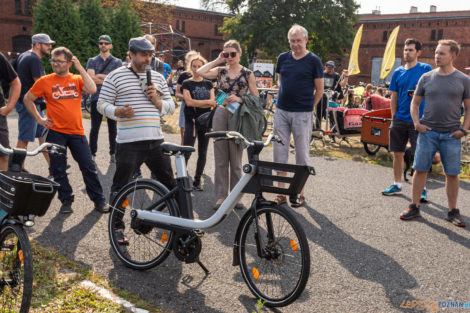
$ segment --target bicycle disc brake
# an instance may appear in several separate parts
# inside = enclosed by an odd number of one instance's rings
[[[192,231],[188,233],[183,233],[177,234],[175,239],[173,243],[173,251],[175,255],[178,259],[187,263],[192,263],[197,261],[202,248],[202,243],[199,237]]]

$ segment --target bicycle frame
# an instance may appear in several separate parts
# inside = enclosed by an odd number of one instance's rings
[[[196,229],[207,229],[215,226],[221,222],[227,217],[229,212],[234,209],[235,206],[243,195],[242,191],[249,182],[256,172],[256,167],[252,164],[243,166],[244,174],[225,200],[214,214],[205,220],[197,220],[192,218],[178,217],[172,216],[162,213],[157,210],[144,210],[134,209],[131,213],[133,217],[144,222],[156,223],[161,227],[165,226],[171,228]],[[177,180],[180,182],[187,178],[185,162],[183,154],[177,152],[176,157]],[[176,187],[163,197],[153,205],[150,209],[156,208],[167,199],[173,196],[180,189]],[[192,208],[192,202],[189,191],[184,191],[189,195],[189,199],[186,198],[186,205]]]

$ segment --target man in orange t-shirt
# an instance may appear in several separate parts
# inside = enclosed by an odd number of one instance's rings
[[[102,213],[107,212],[102,187],[98,178],[96,166],[93,161],[90,149],[83,129],[81,110],[81,91],[91,94],[96,93],[96,85],[75,56],[66,47],[59,47],[52,51],[51,65],[54,73],[44,76],[37,80],[33,86],[24,97],[24,103],[30,113],[39,124],[49,129],[45,141],[62,145],[69,148],[73,157],[79,165],[86,187],[87,194],[95,204],[95,209]],[[73,191],[68,179],[66,171],[67,163],[66,157],[50,155],[51,172],[56,182],[60,184],[57,195],[62,203],[60,213],[73,213],[71,205],[74,200]],[[46,101],[47,118],[41,117],[34,104],[34,100],[42,96]],[[69,72],[72,62],[81,75],[74,75]]]

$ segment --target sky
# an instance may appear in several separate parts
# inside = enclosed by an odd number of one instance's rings
[[[376,9],[380,9],[382,14],[401,13],[408,13],[411,6],[415,6],[418,8],[418,12],[429,12],[430,5],[437,5],[437,11],[449,11],[470,10],[470,1],[466,0],[374,0],[356,0],[361,6],[358,12],[361,14],[366,13],[370,13]],[[198,0],[169,0],[175,5],[199,9],[200,7]]]

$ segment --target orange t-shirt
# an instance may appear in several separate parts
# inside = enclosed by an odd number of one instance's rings
[[[44,97],[46,102],[47,118],[52,119],[52,130],[67,134],[80,135],[84,135],[84,130],[82,122],[81,101],[82,97],[81,92],[84,85],[83,78],[79,75],[70,74],[66,77],[62,77],[53,73],[39,78],[29,91],[36,97]]]

